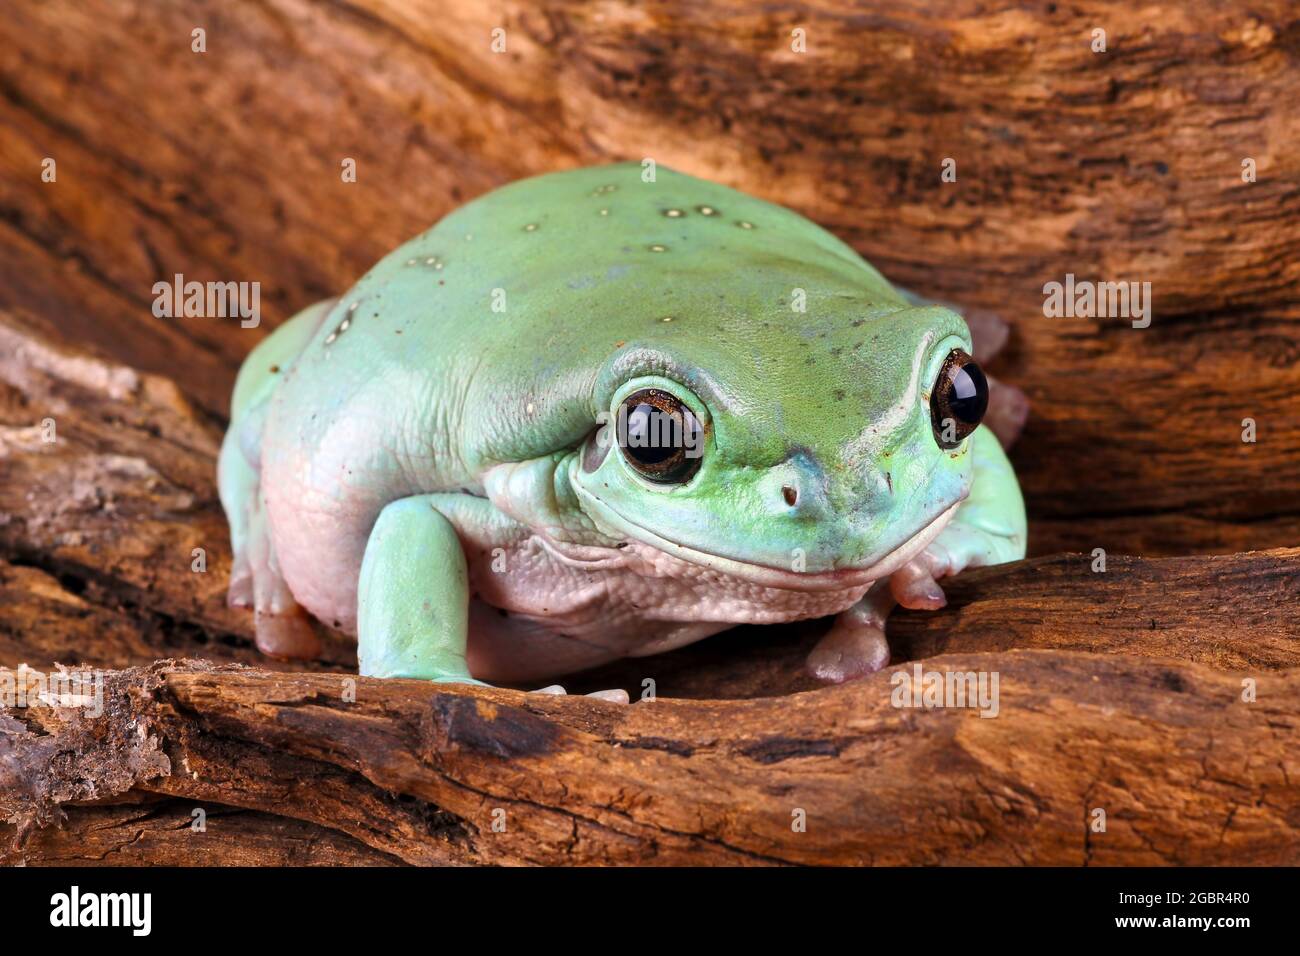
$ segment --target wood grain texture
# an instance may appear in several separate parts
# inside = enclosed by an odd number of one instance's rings
[[[196,801],[162,799],[143,793],[139,801],[112,805],[70,807],[63,825],[34,832],[23,853],[12,853],[11,827],[0,825],[0,862],[42,866],[393,866],[400,861],[335,831],[275,815],[215,805],[206,807]],[[204,809],[203,830],[195,829],[195,809]]]
[[[266,329],[297,309],[346,288],[378,257],[464,201],[520,176],[606,160],[647,158],[791,205],[843,236],[893,278],[917,290],[1000,311],[1016,329],[994,372],[1029,393],[1034,413],[1015,457],[1031,509],[1033,553],[1067,550],[1171,554],[1285,546],[1300,540],[1300,446],[1297,285],[1300,268],[1300,136],[1292,108],[1300,93],[1300,21],[1292,4],[1275,0],[1240,9],[1204,0],[1136,9],[1118,0],[1075,6],[1045,2],[995,8],[969,0],[743,7],[724,3],[418,2],[385,0],[183,2],[162,5],[58,1],[16,5],[0,27],[0,305],[27,306],[139,368],[172,376],[209,411],[223,412],[237,363]],[[232,321],[154,318],[151,285],[178,272],[191,279],[261,281],[266,324],[246,331]],[[1122,320],[1044,319],[1042,286],[1069,273],[1097,281],[1150,281],[1155,308],[1151,328],[1137,331]],[[41,159],[58,160],[58,182],[40,182]],[[207,53],[191,52],[191,30],[207,29]],[[340,181],[344,157],[358,161],[357,183]],[[957,182],[939,182],[944,158],[957,160]],[[1258,442],[1240,441],[1244,417],[1257,421]],[[1107,30],[1107,53],[1092,52],[1093,29]],[[1258,181],[1242,182],[1242,159],[1256,160]],[[506,52],[491,52],[491,30],[505,29]],[[792,30],[805,30],[806,53],[792,52]]]
[[[68,348],[28,331],[37,320],[0,314],[0,597],[9,613],[0,614],[0,642],[8,662],[47,666],[57,659],[118,667],[182,653],[232,661],[253,647],[252,617],[225,605],[231,558],[227,528],[217,496],[215,466],[221,431],[194,409],[170,380]],[[321,629],[326,641],[323,663],[356,664],[353,643]],[[196,571],[199,551],[205,570]]]
[[[1260,678],[1258,699],[1246,703],[1239,678],[1198,666],[1056,650],[931,658],[931,669],[1000,674],[999,713],[987,720],[966,709],[897,709],[890,672],[837,688],[779,698],[724,702],[652,701],[628,706],[499,690],[457,689],[420,682],[355,679],[355,701],[347,697],[351,678],[169,663],[108,675],[109,698],[130,703],[95,721],[77,714],[27,715],[27,726],[4,732],[8,763],[74,746],[79,754],[74,788],[57,761],[41,777],[51,791],[85,793],[89,782],[102,804],[135,790],[234,806],[330,828],[408,862],[524,864],[1293,864],[1300,861],[1300,757],[1295,746],[1300,671],[1293,668]],[[141,748],[167,758],[168,770],[143,761],[124,768],[112,734],[123,726],[140,728]],[[35,798],[13,809],[18,820],[49,810]],[[1095,808],[1107,812],[1104,833],[1089,829]],[[9,852],[41,855],[42,845],[28,841]]]

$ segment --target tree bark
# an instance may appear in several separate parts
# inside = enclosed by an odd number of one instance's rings
[[[62,711],[28,713],[26,726],[5,731],[6,765],[38,767],[36,794],[7,798],[22,836],[9,855],[34,862],[58,857],[75,838],[31,829],[26,821],[49,814],[60,798],[104,803],[142,791],[176,798],[166,809],[176,828],[188,825],[194,807],[234,806],[322,827],[409,863],[578,864],[1293,864],[1300,861],[1300,756],[1293,741],[1300,715],[1300,670],[1261,674],[1256,701],[1244,702],[1241,678],[1198,665],[1061,651],[1013,651],[929,658],[929,670],[999,674],[998,714],[986,719],[964,709],[901,709],[892,705],[892,669],[860,682],[806,694],[739,701],[643,701],[627,707],[594,700],[320,674],[285,674],[170,662],[108,675],[108,714],[96,721]],[[192,861],[212,853],[208,833],[237,847],[257,842],[257,831],[226,833],[210,820],[207,834],[191,834]],[[70,811],[66,827],[93,829],[103,814]],[[134,727],[140,736],[133,749],[124,752],[120,733]],[[339,862],[369,861],[351,843]],[[69,765],[55,755],[77,753]]]

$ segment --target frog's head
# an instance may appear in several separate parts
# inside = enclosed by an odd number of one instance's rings
[[[803,325],[798,321],[715,321],[701,334],[662,330],[651,340],[624,343],[600,371],[595,394],[602,427],[584,442],[570,475],[584,509],[600,526],[688,560],[768,585],[804,588],[838,587],[881,578],[918,553],[939,532],[969,491],[972,468],[969,436],[985,411],[986,379],[972,359],[971,333],[957,313],[939,307],[905,308],[894,305],[854,311],[845,302],[842,320]]]

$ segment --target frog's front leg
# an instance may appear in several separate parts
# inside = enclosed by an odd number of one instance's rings
[[[491,520],[489,504],[466,494],[430,494],[401,499],[385,506],[371,531],[364,554],[358,585],[358,656],[360,673],[365,676],[414,678],[448,682],[480,683],[471,677],[466,662],[469,592],[467,563],[453,520]],[[475,510],[485,512],[475,516],[466,512]]]
[[[519,540],[529,530],[501,511],[489,500],[465,493],[441,493],[415,496],[396,501],[384,507],[369,536],[360,573],[358,591],[358,656],[362,676],[410,678],[487,685],[471,676],[467,663],[470,586],[464,546],[487,549]],[[627,691],[611,690],[587,695],[627,704]],[[546,693],[565,694],[564,687],[555,684],[542,690]]]
[[[1004,451],[993,434],[986,427],[979,427],[970,437],[974,462],[971,492],[949,524],[922,553],[891,576],[890,589],[897,602],[907,608],[933,610],[944,606],[946,600],[938,581],[970,567],[994,565],[1024,558],[1026,549],[1027,525],[1023,499],[1014,473]]]
[[[938,580],[971,567],[997,564],[1024,558],[1026,543],[1026,518],[1022,496],[1012,468],[994,434],[982,426],[972,434],[973,475],[970,495],[962,503],[951,521],[921,554],[893,573],[888,580],[877,582],[862,600],[837,618],[831,630],[816,646],[807,660],[807,668],[813,676],[827,683],[838,683],[875,673],[888,663],[889,652],[885,637],[885,620],[896,603],[910,609],[937,610],[947,602]]]
[[[825,683],[837,684],[869,675],[881,669],[888,663],[890,654],[884,631],[887,616],[895,605],[887,579],[876,583],[860,601],[837,616],[830,630],[817,644],[807,658],[806,669],[815,678]]]

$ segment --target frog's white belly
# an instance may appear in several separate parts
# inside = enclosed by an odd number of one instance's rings
[[[741,623],[777,623],[837,614],[859,601],[870,585],[861,583],[837,590],[801,591],[768,587],[685,561],[633,540],[625,548],[604,550],[605,559],[583,566],[566,558],[536,534],[494,552],[476,550],[468,555],[472,595],[468,658],[472,675],[491,682],[529,681],[575,671],[625,657],[655,654],[679,647]]]

